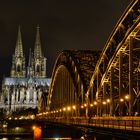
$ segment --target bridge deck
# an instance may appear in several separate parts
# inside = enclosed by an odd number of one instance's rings
[[[71,118],[65,117],[58,117],[54,118],[47,118],[48,121],[60,123],[67,124],[77,125],[86,126],[91,126],[104,128],[108,128],[121,130],[128,131],[135,131],[140,132],[140,117],[94,117],[90,118],[80,117],[74,118],[76,117]]]

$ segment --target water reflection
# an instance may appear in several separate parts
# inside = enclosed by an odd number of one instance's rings
[[[42,136],[42,131],[41,127],[37,126],[33,126],[33,134],[34,140],[41,140]]]
[[[35,125],[31,127],[31,125],[27,125],[27,123],[24,127],[22,123],[22,126],[16,125],[15,126],[11,125],[10,128],[7,124],[5,125],[4,123],[0,129],[0,140],[104,140],[131,140],[128,138],[120,138],[112,136],[107,136],[106,134],[100,135],[102,134],[86,133],[80,129],[67,127],[55,125],[51,125],[49,124],[45,125],[41,126],[43,127]]]

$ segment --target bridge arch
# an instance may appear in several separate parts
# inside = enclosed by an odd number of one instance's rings
[[[140,1],[138,0],[132,2],[124,13],[115,27],[107,42],[104,47],[91,78],[90,84],[88,90],[86,94],[87,100],[88,103],[94,102],[98,103],[97,115],[125,115],[133,115],[136,113],[140,113],[139,104],[138,106],[140,97],[139,96],[140,90],[139,79],[140,73],[139,69],[140,57],[140,41],[139,37],[140,35],[140,14],[139,9],[140,5]],[[91,100],[88,96],[94,94],[95,99]]]
[[[80,106],[85,102],[85,94],[88,88],[89,83],[92,72],[94,70],[95,62],[97,62],[97,54],[100,52],[94,52],[89,50],[85,51],[77,51],[71,50],[73,51],[64,51],[61,53],[60,54],[57,59],[53,70],[52,79],[50,88],[48,98],[47,110],[52,110],[61,112],[64,108],[65,111],[65,108],[71,107],[71,109]],[[77,112],[75,112],[75,115],[77,115],[81,112],[77,109]]]

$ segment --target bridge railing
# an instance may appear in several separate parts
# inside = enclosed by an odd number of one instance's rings
[[[65,117],[58,117],[54,118],[47,118],[48,121],[60,123],[67,124],[72,124],[79,125],[90,126],[99,127],[108,128],[124,130],[135,131],[140,131],[140,117],[94,117],[90,118],[80,117],[75,117],[71,118]]]

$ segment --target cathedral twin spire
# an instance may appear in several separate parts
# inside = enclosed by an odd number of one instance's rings
[[[41,57],[42,55],[41,48],[41,44],[39,30],[39,26],[37,26],[36,40],[35,43],[34,53],[35,57]]]
[[[41,46],[40,35],[39,30],[39,26],[37,26],[36,38],[35,42],[34,53],[35,57],[41,57],[42,55]],[[20,27],[19,25],[18,32],[18,36],[16,44],[15,52],[15,56],[19,56],[23,57],[23,53],[22,40]]]
[[[16,44],[15,52],[15,56],[20,57],[18,56],[23,57],[23,52],[22,41],[21,34],[20,27],[19,25],[18,32],[18,36]]]
[[[42,56],[41,45],[39,29],[39,26],[37,26],[36,38],[35,40],[34,53],[33,57],[35,58],[32,58],[32,56],[31,49],[29,55],[29,59],[27,71],[26,73],[25,64],[25,58],[23,52],[22,40],[20,26],[19,26],[18,30],[18,34],[15,50],[15,54],[13,55],[13,59],[11,73],[11,77],[26,77],[26,75],[29,76],[29,75],[35,77],[46,77],[46,73],[45,69],[46,65],[45,59],[46,61],[45,57]]]

